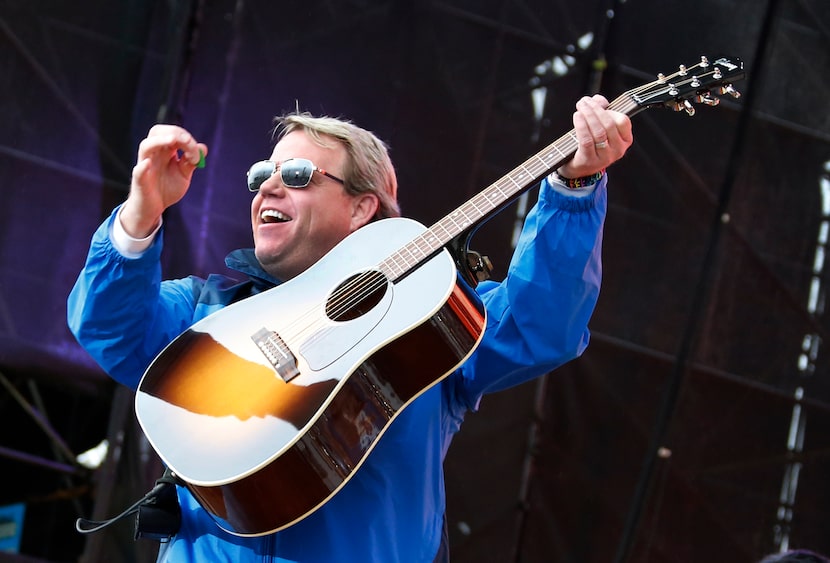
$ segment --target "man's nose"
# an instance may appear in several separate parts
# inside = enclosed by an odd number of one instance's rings
[[[281,178],[279,171],[276,171],[260,185],[259,191],[269,194],[277,194],[287,189]]]

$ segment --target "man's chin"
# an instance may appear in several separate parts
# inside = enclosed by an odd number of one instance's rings
[[[257,246],[255,249],[255,255],[260,265],[267,271],[276,267],[278,267],[279,261],[277,254],[273,252],[268,252],[267,250]]]

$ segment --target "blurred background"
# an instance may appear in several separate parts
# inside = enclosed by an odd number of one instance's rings
[[[180,123],[211,148],[187,198],[167,214],[165,277],[222,272],[225,253],[251,243],[245,173],[250,163],[270,156],[272,118],[294,108],[351,119],[387,140],[398,171],[403,212],[429,226],[570,129],[574,103],[582,95],[600,92],[611,98],[701,59],[725,56],[745,62],[746,78],[733,84],[742,97],[722,96],[719,106],[695,105],[696,114],[654,107],[633,117],[636,144],[610,174],[610,207],[605,229],[603,291],[592,323],[593,341],[583,357],[540,380],[486,398],[479,413],[470,414],[446,461],[452,561],[597,562],[754,562],[768,553],[799,547],[830,553],[830,377],[825,257],[830,209],[830,4],[825,0],[454,0],[446,1],[86,0],[0,0],[0,471],[0,559],[27,561],[153,561],[157,543],[134,539],[131,518],[89,537],[73,531],[76,517],[113,517],[146,492],[161,470],[136,425],[129,392],[114,385],[80,349],[66,328],[65,302],[97,224],[126,196],[138,143],[154,122]],[[472,239],[472,248],[489,256],[499,278],[509,262],[513,232],[530,203],[521,198],[483,226]]]

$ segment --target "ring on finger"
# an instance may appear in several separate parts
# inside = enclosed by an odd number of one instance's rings
[[[607,148],[608,144],[607,141],[602,141],[595,143],[595,148],[598,149],[603,149]]]

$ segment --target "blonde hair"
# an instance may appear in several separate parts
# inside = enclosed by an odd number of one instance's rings
[[[343,144],[347,152],[347,163],[343,176],[345,190],[350,194],[373,193],[379,198],[379,207],[373,219],[401,216],[397,196],[397,182],[396,173],[388,153],[388,146],[371,132],[357,126],[350,121],[326,116],[317,117],[307,112],[296,112],[277,117],[274,133],[280,139],[292,131],[302,130],[322,146],[326,146],[324,135],[335,139]]]

